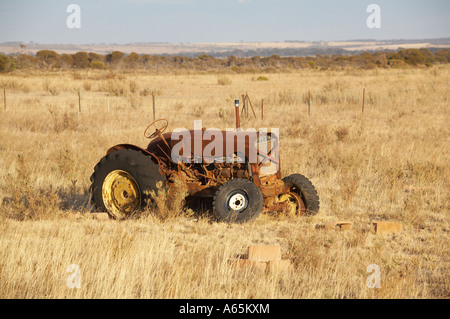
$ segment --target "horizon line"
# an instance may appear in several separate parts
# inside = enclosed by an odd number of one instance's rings
[[[80,43],[67,43],[59,42],[61,43],[36,42],[32,40],[28,41],[8,41],[0,42],[0,45],[17,44],[25,44],[48,45],[109,45],[154,44],[178,45],[193,44],[237,44],[274,43],[311,43],[344,42],[378,42],[401,41],[415,41],[434,40],[432,41],[441,40],[449,40],[450,42],[450,37],[439,37],[435,38],[402,38],[380,39],[369,39],[371,38],[363,39],[351,39],[329,40],[283,40],[261,41],[238,41],[234,42],[230,41],[218,42],[186,42],[182,41],[178,42],[163,41],[135,42],[120,43],[118,42],[102,42]]]

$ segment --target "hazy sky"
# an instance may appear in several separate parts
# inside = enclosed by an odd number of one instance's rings
[[[101,43],[164,42],[176,43],[185,42],[248,42],[293,40],[308,41],[321,41],[363,39],[413,39],[450,37],[450,0],[344,0],[340,1],[332,0],[193,0],[8,0],[0,0],[0,42],[15,41],[45,43],[67,43],[80,44]],[[371,13],[366,10],[370,4],[378,4],[381,10],[381,28],[368,29],[366,22]],[[66,8],[71,4],[77,4],[80,8],[81,28],[68,28],[66,22],[71,13],[67,13]]]

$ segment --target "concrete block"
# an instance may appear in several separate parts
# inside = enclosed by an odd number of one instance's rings
[[[236,269],[248,269],[256,271],[275,272],[281,272],[290,270],[291,264],[290,260],[274,260],[266,262],[261,261],[257,261],[245,259],[240,259],[236,258],[232,260],[232,266]]]
[[[291,261],[287,259],[283,259],[285,260],[273,260],[268,262],[267,266],[267,270],[270,271],[287,271],[290,269],[291,265]]]
[[[264,262],[256,261],[245,259],[236,258],[232,260],[232,266],[236,268],[237,269],[246,268],[254,270],[266,271],[268,262]]]
[[[266,262],[274,260],[281,260],[281,247],[277,245],[266,245],[262,246],[249,246],[248,249],[248,259],[254,261]]]
[[[324,223],[326,224],[316,226],[317,229],[332,230],[348,230],[352,229],[352,222],[348,221],[332,221],[328,222]]]
[[[283,260],[281,258],[281,247],[276,245],[263,245],[259,246],[248,246],[248,254],[244,255],[235,255],[235,258],[231,260],[231,265],[236,269],[240,269],[245,268],[258,271],[286,271],[290,269],[291,263],[289,259]]]
[[[376,234],[385,234],[394,233],[402,231],[402,224],[398,222],[386,221],[372,221],[374,228]]]

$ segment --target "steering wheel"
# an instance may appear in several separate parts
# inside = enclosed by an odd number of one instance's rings
[[[160,135],[167,129],[168,125],[168,121],[165,119],[158,119],[147,126],[146,130],[144,131],[144,135],[145,137],[150,139]],[[155,130],[152,134],[148,132],[150,128],[155,128]],[[158,122],[158,126],[157,124]]]

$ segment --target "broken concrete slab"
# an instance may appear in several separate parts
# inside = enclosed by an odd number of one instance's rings
[[[352,229],[352,222],[348,221],[330,221],[320,225],[316,225],[316,229],[331,230],[348,230]]]
[[[268,262],[263,262],[250,260],[246,259],[236,258],[232,260],[232,266],[233,266],[237,268],[246,268],[254,270],[266,271]]]
[[[265,262],[263,261],[257,261],[245,259],[236,258],[231,261],[231,265],[237,269],[246,269],[260,271],[270,272],[287,271],[291,269],[291,261],[287,259],[279,260],[274,260]]]
[[[267,262],[273,260],[281,260],[281,247],[276,245],[263,245],[265,246],[259,245],[261,246],[249,246],[248,249],[248,260]]]
[[[269,271],[284,271],[289,270],[292,262],[288,259],[281,259],[281,247],[277,245],[259,245],[257,246],[248,246],[248,255],[238,255],[231,261],[232,265],[238,269],[245,268],[254,270]]]
[[[280,260],[273,260],[268,262],[267,266],[267,270],[270,271],[288,271],[292,265],[291,261],[288,259],[284,259]]]
[[[387,234],[401,232],[402,230],[402,224],[398,222],[388,221],[372,221],[374,228],[376,234]]]

